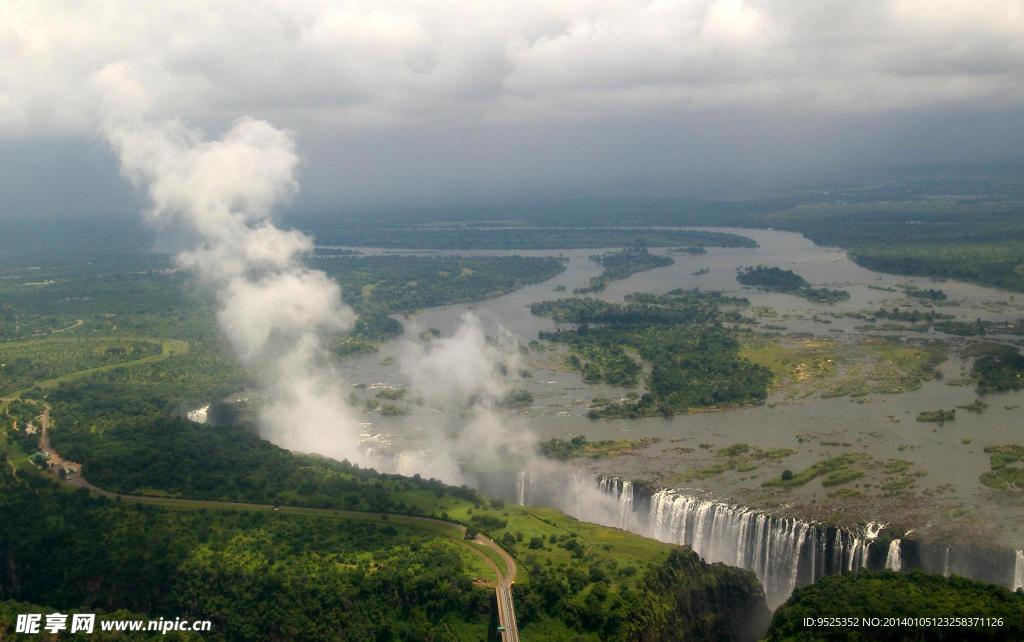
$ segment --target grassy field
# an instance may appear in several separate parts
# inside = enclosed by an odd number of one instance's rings
[[[819,461],[801,470],[795,471],[784,471],[780,478],[767,481],[762,484],[766,488],[789,489],[805,485],[817,479],[824,488],[844,486],[840,493],[877,494],[884,496],[898,495],[908,491],[925,472],[914,467],[910,462],[896,459],[880,460],[863,453],[848,453]],[[852,483],[856,488],[846,486]]]
[[[740,443],[717,449],[714,454],[714,459],[712,463],[703,467],[689,470],[679,474],[672,479],[673,483],[686,483],[698,479],[705,479],[717,476],[730,471],[745,473],[755,471],[764,464],[779,461],[795,453],[794,449],[784,448],[763,449],[758,447]]]
[[[491,519],[503,522],[502,527],[482,529],[519,559],[533,558],[544,566],[565,567],[582,561],[608,563],[637,570],[659,563],[666,558],[671,546],[620,530],[580,521],[553,509],[505,505],[476,506],[471,502],[447,496],[440,501],[432,494],[413,491],[399,494],[406,503],[433,509],[432,513],[446,515],[448,519],[470,524]],[[274,507],[267,505],[154,497],[133,497],[128,501],[182,510],[231,510],[272,511],[287,514],[385,522],[398,527],[418,529],[458,542],[468,549],[485,555],[503,571],[507,572],[504,560],[491,549],[463,539],[464,529],[456,524],[400,514],[383,514],[289,506]],[[520,565],[517,574],[516,584],[528,584],[529,572]],[[531,549],[530,542],[535,538],[543,539],[543,546]],[[579,554],[574,544],[561,545],[572,540],[579,543]]]
[[[52,388],[61,383],[109,371],[120,367],[141,365],[184,354],[189,350],[188,341],[145,337],[53,337],[0,343],[0,397],[15,398],[31,388]],[[26,364],[17,370],[19,364]]]
[[[882,393],[888,394],[916,390],[923,381],[933,378],[935,369],[946,357],[945,347],[940,343],[914,344],[884,339],[865,339],[852,343],[817,338],[769,337],[752,335],[744,339],[739,353],[742,357],[769,368],[773,374],[773,390],[789,400],[817,396],[822,397],[859,396]]]

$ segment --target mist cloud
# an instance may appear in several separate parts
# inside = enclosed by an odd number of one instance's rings
[[[496,400],[509,390],[508,377],[501,372],[518,371],[520,364],[515,339],[506,333],[497,339],[488,339],[478,317],[466,312],[452,336],[425,342],[408,342],[402,354],[401,371],[417,392],[432,402],[447,406],[468,406],[478,401]]]
[[[171,229],[187,243],[175,257],[178,265],[191,271],[217,298],[219,326],[243,365],[255,375],[261,388],[260,429],[264,437],[287,448],[361,462],[355,418],[344,401],[342,384],[323,349],[325,338],[350,329],[356,317],[342,302],[339,286],[321,272],[305,268],[301,259],[314,247],[310,238],[296,231],[279,229],[272,222],[273,209],[296,191],[295,171],[298,159],[290,136],[260,120],[240,119],[220,140],[206,140],[201,133],[177,123],[108,125],[105,133],[118,153],[124,174],[147,193],[151,205],[145,215],[157,228]]]
[[[517,339],[501,328],[497,337],[488,337],[479,318],[471,313],[465,313],[451,336],[404,342],[400,355],[400,371],[420,405],[415,420],[430,446],[418,465],[424,470],[416,470],[453,483],[465,483],[461,471],[462,462],[469,461],[478,466],[507,465],[510,460],[521,461],[534,455],[535,436],[497,408],[503,399],[514,386],[522,366]],[[449,435],[435,411],[440,411],[460,418],[455,430]]]

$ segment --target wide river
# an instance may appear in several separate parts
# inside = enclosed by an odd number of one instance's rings
[[[858,502],[837,498],[816,480],[790,492],[783,500],[790,511],[825,520],[839,512],[845,520],[897,520],[910,526],[985,536],[1018,549],[1024,547],[1024,503],[1019,493],[998,492],[981,485],[978,477],[990,469],[986,446],[1024,443],[1024,392],[989,395],[983,414],[958,410],[955,421],[941,425],[914,421],[920,411],[971,404],[976,398],[973,385],[951,385],[963,376],[965,363],[957,354],[967,339],[937,334],[904,333],[906,340],[940,339],[949,342],[949,358],[941,367],[944,379],[925,381],[917,391],[857,397],[787,399],[777,396],[764,406],[677,416],[670,419],[590,420],[585,415],[593,398],[623,396],[624,389],[582,383],[578,375],[563,369],[559,353],[531,351],[527,359],[532,376],[525,384],[535,398],[531,405],[505,418],[512,426],[531,431],[540,439],[585,434],[589,440],[658,437],[660,441],[632,455],[586,463],[593,470],[678,487],[679,472],[708,464],[714,448],[739,443],[766,448],[792,448],[797,452],[781,461],[763,464],[753,474],[727,473],[688,484],[723,498],[749,504],[780,503],[779,496],[767,497],[760,484],[787,469],[798,470],[831,456],[853,452],[908,461],[921,475],[911,496]],[[706,255],[672,254],[675,265],[639,273],[610,285],[600,296],[614,302],[633,292],[663,293],[673,289],[698,287],[748,298],[753,305],[774,308],[778,316],[763,321],[791,333],[805,333],[843,342],[863,341],[869,334],[857,329],[865,321],[834,314],[913,305],[901,289],[907,285],[945,290],[951,303],[935,309],[963,320],[1015,320],[1024,317],[1024,297],[967,283],[904,277],[873,272],[852,263],[841,249],[817,246],[799,234],[769,230],[702,228],[739,234],[757,240],[759,248],[709,248]],[[450,335],[468,311],[478,316],[491,334],[502,328],[526,343],[555,326],[551,320],[530,315],[530,303],[566,296],[602,270],[587,257],[598,250],[520,251],[441,251],[436,254],[555,256],[568,257],[567,270],[554,278],[481,303],[431,308],[403,320],[407,337],[386,344],[378,353],[345,361],[342,366],[349,381],[360,384],[404,385],[398,362],[405,343],[429,327]],[[812,303],[792,295],[761,292],[740,286],[735,279],[737,267],[763,264],[793,270],[817,286],[840,287],[850,292],[850,299],[833,305]],[[384,435],[397,447],[414,447],[419,422],[440,420],[417,414],[404,417],[369,415],[367,433]],[[364,254],[385,252],[355,247]],[[460,418],[448,417],[455,430]]]

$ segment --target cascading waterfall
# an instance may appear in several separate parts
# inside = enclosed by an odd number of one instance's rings
[[[525,471],[518,471],[516,474],[515,484],[516,482],[516,503],[519,505],[525,505],[526,501],[526,475]]]
[[[652,493],[625,479],[595,475],[580,469],[532,469],[489,476],[469,475],[469,484],[483,492],[519,504],[555,507],[581,520],[616,527],[666,542],[688,546],[708,562],[719,562],[753,571],[764,587],[768,605],[774,609],[785,601],[796,587],[809,584],[829,575],[888,568],[904,572],[917,569],[929,573],[957,575],[1017,588],[1024,586],[1024,551],[994,547],[983,543],[930,541],[908,530],[903,538],[886,541],[884,547],[877,542],[887,524],[867,521],[862,527],[840,527],[777,516],[744,506],[724,503],[674,490],[662,490]]]
[[[621,487],[618,504],[618,527],[624,530],[630,530],[633,514],[633,486],[631,481],[623,481]]]
[[[1024,550],[1015,550],[1015,557],[1014,574],[1013,585],[1013,590],[1024,589]]]
[[[878,531],[861,533],[771,515],[745,507],[726,504],[679,493],[671,490],[661,490],[651,496],[646,531],[641,525],[635,530],[658,540],[688,546],[708,561],[725,563],[753,571],[764,586],[769,605],[774,608],[786,600],[796,586],[812,582],[825,575],[858,570],[867,566],[869,545]],[[603,492],[617,493],[620,524],[628,521],[622,516],[637,503],[632,485],[618,480],[603,480],[598,484]],[[634,515],[633,520],[639,524],[643,518]]]
[[[897,538],[890,541],[884,568],[898,572],[902,570],[901,539]]]
[[[886,524],[868,521],[862,528],[845,528],[780,517],[749,508],[685,494],[675,490],[661,490],[650,495],[630,482],[616,478],[598,477],[597,486],[601,493],[610,496],[611,515],[600,515],[591,507],[577,505],[575,515],[581,519],[612,525],[663,541],[688,546],[709,562],[720,562],[753,571],[762,583],[769,606],[774,608],[784,602],[796,587],[812,583],[827,575],[886,568],[899,572],[917,569],[927,572],[961,576],[1001,584],[1015,589],[1024,587],[1024,551],[987,546],[983,543],[941,543],[924,540],[908,531],[904,537],[890,540],[885,550],[873,550]]]

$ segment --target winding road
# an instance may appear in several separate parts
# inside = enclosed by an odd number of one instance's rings
[[[501,642],[518,642],[519,638],[515,615],[512,590],[517,570],[516,562],[508,552],[491,539],[481,534],[470,540],[465,539],[466,526],[433,518],[406,515],[300,507],[212,500],[201,500],[115,493],[95,486],[81,475],[81,464],[63,459],[52,446],[48,434],[50,426],[49,409],[47,408],[39,415],[40,431],[39,449],[49,457],[50,470],[67,485],[86,490],[92,494],[142,504],[155,505],[178,510],[235,510],[272,512],[297,515],[380,522],[428,532],[448,538],[478,556],[495,575],[495,592]],[[488,550],[503,562],[504,569],[499,567]],[[63,477],[58,474],[60,470],[66,471]]]
[[[81,475],[81,464],[63,458],[53,447],[49,438],[50,419],[48,407],[43,403],[43,412],[39,415],[40,432],[39,449],[48,456],[50,471],[63,483],[72,487],[87,490],[90,494],[142,504],[155,505],[178,510],[230,510],[263,511],[298,515],[381,522],[428,532],[450,539],[479,557],[495,576],[494,585],[501,642],[518,642],[519,638],[515,615],[512,589],[517,571],[516,562],[508,552],[488,537],[479,534],[472,540],[465,540],[466,526],[427,517],[263,504],[122,494],[97,487]],[[186,341],[146,338],[146,340],[161,341],[161,353],[136,360],[67,373],[37,384],[42,387],[51,387],[62,382],[110,369],[135,366],[187,352],[190,346]],[[18,398],[24,389],[2,396],[3,400]],[[495,562],[496,558],[502,561],[504,570]]]

